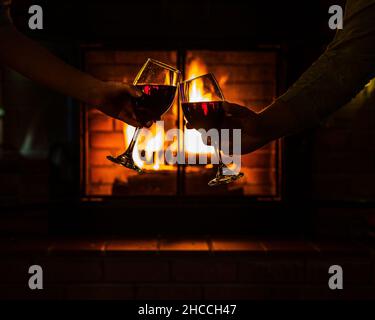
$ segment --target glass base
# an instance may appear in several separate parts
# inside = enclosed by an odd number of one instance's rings
[[[123,165],[125,167],[136,171],[140,174],[142,174],[145,172],[135,164],[133,158],[125,154],[122,154],[117,157],[107,156],[107,159],[117,164]]]
[[[244,176],[244,173],[240,172],[241,173],[230,175],[222,175],[218,174],[215,178],[210,181],[209,180],[208,186],[212,187],[213,186],[217,186],[221,185],[228,184],[241,178]]]

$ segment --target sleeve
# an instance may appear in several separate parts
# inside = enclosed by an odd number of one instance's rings
[[[346,24],[344,18],[344,29],[328,47],[324,53],[297,81],[287,92],[278,99],[295,115],[296,129],[317,125],[323,119],[347,103],[359,93],[370,80],[375,77],[375,29],[373,21],[375,21],[375,6],[366,9],[362,14],[356,15],[356,18]]]
[[[11,24],[12,22],[10,15],[10,8],[11,0],[0,0],[0,27],[2,26]]]

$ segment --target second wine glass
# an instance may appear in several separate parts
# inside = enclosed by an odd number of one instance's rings
[[[187,121],[195,128],[210,129],[215,128],[220,129],[222,119],[224,115],[224,111],[222,105],[225,100],[221,90],[214,75],[210,73],[182,82],[180,85],[180,97],[183,111]],[[228,168],[223,162],[222,159],[220,147],[220,132],[218,141],[212,138],[212,142],[219,161],[218,168],[216,175],[208,184],[210,186],[215,186],[230,183],[244,176],[242,172],[236,173]]]
[[[142,124],[159,119],[171,107],[176,94],[178,84],[180,80],[180,73],[177,69],[173,67],[153,59],[148,59],[139,72],[133,83],[136,87],[142,91],[143,95],[139,98],[133,98],[134,111],[137,118]],[[143,170],[136,165],[133,159],[133,151],[139,134],[142,127],[136,127],[133,137],[126,151],[117,157],[107,156],[107,159],[115,163],[120,164],[139,173],[143,173]]]

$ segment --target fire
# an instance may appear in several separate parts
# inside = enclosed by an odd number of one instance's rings
[[[203,80],[201,79],[197,79],[196,81],[192,83],[189,94],[191,103],[192,102],[197,102],[208,101],[212,100],[212,95],[209,93],[205,95],[202,94],[203,90]],[[197,58],[198,59],[195,59],[191,60],[187,73],[186,79],[191,79],[207,73],[208,73],[206,65],[204,64],[202,60]]]
[[[150,129],[146,130],[142,129],[136,142],[133,153],[133,159],[137,166],[146,170],[173,170],[170,166],[165,164],[162,152],[164,141],[164,132],[163,127],[158,124],[154,124]],[[124,125],[124,131],[125,143],[128,147],[133,136],[135,131],[135,127],[128,125]],[[174,144],[170,147],[173,151],[177,151],[177,145]],[[142,151],[142,155],[144,159],[147,159],[147,162],[142,160],[140,155],[140,151]]]
[[[185,151],[189,153],[198,154],[214,154],[215,150],[212,146],[208,146],[203,143],[201,139],[200,134],[197,130],[193,129],[187,129],[185,126],[184,143]],[[191,103],[192,102],[212,101],[212,93],[203,94],[203,80],[197,78],[197,81],[194,81],[190,89],[189,95]],[[197,58],[191,60],[189,65],[187,69],[187,74],[186,79],[191,79],[208,73],[207,67],[201,59]]]
[[[146,170],[174,170],[173,166],[166,164],[162,152],[159,152],[165,147],[165,134],[163,128],[155,123],[150,129],[151,133],[149,134],[145,134],[146,130],[142,130],[134,148],[133,159],[138,166]],[[200,134],[196,129],[187,129],[185,126],[183,139],[184,141],[184,149],[186,153],[195,154],[202,154],[213,155],[215,152],[214,147],[203,144]],[[197,58],[193,58],[189,62],[187,69],[186,79],[191,79],[209,72],[207,67],[201,59]],[[190,94],[191,102],[212,101],[212,94],[207,94],[203,95],[203,81],[197,80],[191,88]],[[128,146],[136,129],[133,127],[125,124],[123,128],[125,145]],[[175,141],[167,147],[175,152],[178,152],[178,141]],[[224,76],[218,79],[219,85],[224,85],[227,80],[227,76]],[[141,159],[139,151],[141,151],[146,159],[152,159],[151,164],[147,163]],[[172,108],[173,116],[177,116],[176,108]],[[207,165],[207,167],[212,167],[212,165]]]

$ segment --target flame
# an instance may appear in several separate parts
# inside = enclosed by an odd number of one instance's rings
[[[189,94],[190,102],[212,101],[212,93],[203,94],[203,88],[204,84],[202,79],[196,79],[192,84],[189,90]],[[208,72],[207,68],[203,61],[199,58],[191,59],[190,63],[187,69],[188,69],[186,78],[189,79],[195,78],[201,75],[207,74]]]
[[[142,130],[135,145],[133,153],[133,158],[136,164],[141,168],[147,170],[175,170],[173,166],[166,164],[162,152],[163,147],[167,147],[175,152],[178,152],[178,140],[173,141],[169,146],[165,146],[164,132],[161,126],[154,124],[149,130],[149,134]],[[193,154],[202,154],[213,155],[215,152],[214,147],[203,144],[200,134],[196,129],[188,129],[185,127],[183,138],[184,142],[184,148],[185,152]],[[192,58],[189,62],[187,69],[186,79],[194,78],[209,72],[203,60],[199,58]],[[198,79],[190,88],[190,98],[191,102],[212,101],[212,93],[203,94],[203,81]],[[125,145],[128,146],[134,134],[135,128],[125,124],[123,129]],[[218,80],[220,86],[226,83],[228,76],[221,76]],[[142,154],[148,161],[152,159],[151,164],[147,163],[140,158],[140,150]],[[177,117],[177,108],[172,108],[173,117]],[[213,167],[209,163],[206,167]]]
[[[208,146],[203,143],[201,139],[200,134],[197,130],[193,129],[187,129],[185,126],[184,143],[185,151],[189,153],[198,154],[214,154],[215,150],[212,146]],[[189,97],[191,102],[212,101],[212,94],[210,93],[203,94],[203,90],[204,84],[202,79],[198,79],[193,82],[191,87],[189,89]],[[187,79],[191,79],[208,73],[207,67],[204,63],[201,58],[195,58],[191,60],[187,69]]]
[[[164,134],[163,127],[158,124],[155,124],[149,129],[150,131],[142,129],[135,144],[133,152],[133,159],[137,166],[144,169],[149,170],[161,170],[159,169],[167,170],[171,170],[170,166],[164,164],[164,159],[160,151],[163,149],[164,139]],[[135,131],[135,127],[128,125],[124,125],[124,131],[125,143],[128,147],[133,136]],[[170,147],[173,151],[177,150],[176,144]],[[140,152],[142,152],[142,157],[141,159]],[[142,158],[148,160],[146,161],[142,160]],[[147,163],[151,160],[151,164]]]

